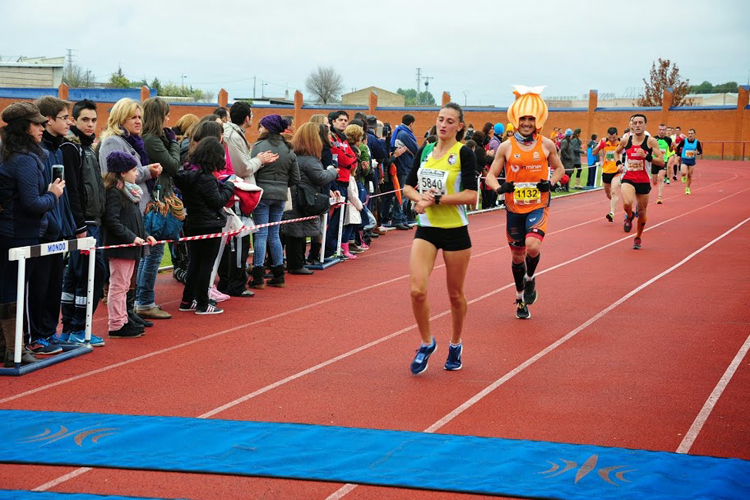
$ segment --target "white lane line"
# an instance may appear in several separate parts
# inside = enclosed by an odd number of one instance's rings
[[[682,266],[689,261],[748,222],[750,218],[748,218],[738,224],[666,270],[637,287],[616,301],[564,336],[548,346],[513,369],[459,406],[423,431],[427,433],[434,433],[498,388],[563,344],[641,291],[660,279]],[[356,484],[348,483],[326,498],[326,500],[338,500],[356,488]],[[750,344],[750,337],[741,351],[743,358]],[[736,356],[735,361],[739,364],[740,360]],[[705,416],[708,417],[709,409]],[[700,429],[695,433],[696,437]]]
[[[710,415],[715,405],[728,385],[740,364],[750,349],[750,335],[748,337],[730,364],[710,395],[688,431],[675,452],[684,454],[688,453]]]
[[[32,491],[45,491],[71,479],[72,479],[93,469],[88,467],[84,467],[75,470],[58,478],[43,484],[33,489]]]

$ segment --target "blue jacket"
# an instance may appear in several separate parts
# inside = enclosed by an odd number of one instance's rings
[[[47,229],[48,221],[48,212],[58,205],[56,196],[52,193],[47,191],[48,184],[45,180],[43,163],[34,153],[16,154],[5,162],[0,162],[0,204],[3,208],[0,218],[0,235],[4,237],[23,239],[37,239]]]
[[[64,189],[63,193],[55,207],[50,213],[48,219],[49,219],[46,231],[39,235],[44,241],[56,241],[64,239],[72,239],[76,234],[78,229],[74,218],[70,204],[68,190]],[[64,165],[63,153],[60,147],[64,139],[63,137],[53,137],[45,131],[42,139],[41,146],[47,153],[46,157],[43,161],[44,165],[44,177],[46,184],[52,183],[52,165]]]
[[[369,148],[371,153],[371,157],[379,162],[377,163],[382,163],[385,159],[387,154],[384,140],[379,138],[372,132],[368,130],[367,145]]]
[[[395,162],[397,166],[398,176],[406,176],[410,171],[415,157],[418,151],[419,147],[413,132],[404,124],[400,124],[395,130],[391,138],[391,150],[396,150],[396,140],[401,141],[408,149],[408,151],[397,158]]]

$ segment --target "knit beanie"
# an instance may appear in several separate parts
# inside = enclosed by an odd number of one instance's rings
[[[262,126],[271,133],[279,134],[283,132],[288,128],[289,124],[281,116],[276,114],[264,116],[260,121],[260,125]]]
[[[565,132],[565,136],[572,136],[573,132],[569,127]]]
[[[495,135],[502,135],[504,132],[504,127],[502,123],[496,123],[494,126],[494,131]]]
[[[106,166],[108,172],[122,173],[127,172],[137,166],[137,163],[134,157],[130,154],[120,151],[114,151],[106,156]]]

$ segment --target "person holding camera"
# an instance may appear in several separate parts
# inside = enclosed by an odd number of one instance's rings
[[[48,182],[42,160],[44,153],[40,146],[47,118],[41,115],[37,106],[27,102],[18,102],[10,105],[2,111],[2,119],[6,124],[0,131],[0,331],[0,352],[4,357],[4,365],[12,368],[15,344],[18,262],[9,260],[9,250],[13,248],[36,245],[40,243],[40,235],[45,232],[49,224],[49,214],[57,205],[65,187],[65,181],[60,179]],[[21,363],[25,364],[37,361],[35,356],[21,347],[23,352]],[[26,263],[26,273],[27,281],[39,259],[29,259]]]

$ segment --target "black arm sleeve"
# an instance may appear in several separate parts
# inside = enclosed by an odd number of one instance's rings
[[[697,141],[697,153],[698,155],[702,155],[703,154],[702,145],[700,141]]]
[[[463,146],[460,150],[461,172],[461,178],[462,190],[470,190],[477,191],[477,160],[473,151],[468,146]]]
[[[412,167],[404,183],[417,189],[418,182],[418,178],[417,174],[421,164],[421,158],[424,147],[420,147],[412,163]]]

